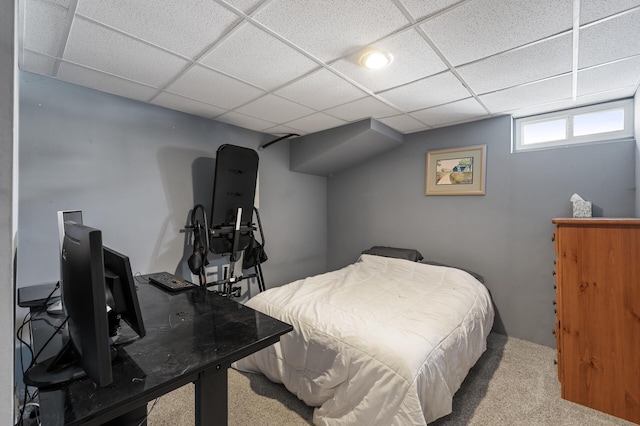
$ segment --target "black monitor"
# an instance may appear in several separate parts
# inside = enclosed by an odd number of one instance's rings
[[[128,257],[109,248],[103,246],[104,264],[107,302],[108,310],[109,335],[114,338],[118,333],[120,326],[120,319],[124,320],[139,337],[143,337],[146,333],[143,322],[135,285],[129,259]]]
[[[251,239],[254,201],[255,197],[259,158],[256,150],[233,145],[225,144],[218,148],[216,158],[216,165],[212,205],[209,226],[212,231],[210,246],[211,251],[218,254],[232,253],[235,233],[239,233],[239,240],[236,250],[240,251],[247,247]],[[237,218],[238,208],[241,208],[241,217]]]
[[[59,237],[60,265],[62,261],[62,251],[64,240],[64,222],[71,221],[81,224],[83,223],[82,212],[81,210],[63,210],[57,212],[58,226]],[[62,299],[57,300],[52,298],[52,303],[48,306],[48,313],[63,315],[64,313]],[[61,289],[63,280],[62,273],[62,266],[60,266],[60,273],[59,284]]]
[[[63,346],[57,355],[34,365],[25,372],[24,382],[29,385],[40,387],[49,387],[58,385],[86,376],[90,378],[99,386],[109,385],[112,381],[111,363],[116,352],[109,334],[114,331],[113,318],[110,325],[108,310],[116,313],[115,318],[123,317],[142,338],[145,333],[137,297],[128,258],[109,249],[103,250],[101,231],[84,225],[69,221],[64,224],[65,233],[62,254],[62,266],[64,311],[68,317],[67,324],[68,335],[63,337]],[[105,265],[110,266],[105,271]]]

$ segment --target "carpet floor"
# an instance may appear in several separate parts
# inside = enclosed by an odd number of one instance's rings
[[[480,425],[559,426],[631,426],[631,423],[560,398],[560,387],[554,362],[556,354],[555,349],[518,339],[490,333],[487,350],[473,368],[454,397],[452,413],[430,424],[436,426]],[[286,390],[283,385],[273,383],[261,375],[243,373],[229,369],[229,426],[283,426],[312,425],[313,410]],[[194,385],[187,385],[168,394],[148,405],[150,426],[186,426],[195,424],[193,407]]]

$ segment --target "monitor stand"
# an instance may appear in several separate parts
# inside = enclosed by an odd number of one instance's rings
[[[64,313],[62,302],[61,300],[57,301],[57,302],[53,303],[47,307],[47,313],[51,315],[63,315]]]
[[[23,379],[24,383],[30,386],[43,387],[49,387],[58,385],[72,381],[86,376],[86,373],[79,363],[75,350],[70,340],[67,341],[57,355],[35,364],[24,373]]]

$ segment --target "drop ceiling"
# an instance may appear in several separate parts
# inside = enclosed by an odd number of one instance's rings
[[[226,0],[23,0],[20,4],[21,27],[19,61],[21,69],[109,93],[275,135],[294,133],[304,135],[372,118],[403,134],[506,114],[521,116],[634,96],[640,79],[640,0]],[[358,65],[359,55],[368,47],[382,48],[394,55],[392,64],[383,70],[366,70]]]

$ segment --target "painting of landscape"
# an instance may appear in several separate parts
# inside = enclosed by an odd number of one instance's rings
[[[426,159],[426,195],[485,195],[486,159],[486,145],[476,145],[427,151]]]
[[[448,185],[473,184],[473,157],[461,157],[463,158],[445,159],[440,159],[436,161],[436,185]]]

